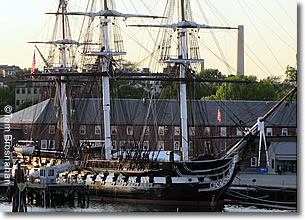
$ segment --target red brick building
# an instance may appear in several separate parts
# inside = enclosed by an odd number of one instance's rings
[[[111,129],[113,145],[112,153],[135,150],[137,145],[141,145],[145,149],[153,151],[163,150],[168,151],[173,151],[177,154],[181,154],[181,138],[179,104],[177,100],[152,100],[152,102],[132,99],[116,99],[111,101]],[[224,154],[242,134],[241,128],[250,127],[256,123],[258,117],[262,116],[277,103],[276,102],[254,101],[193,101],[189,103],[188,111],[189,133],[189,153],[191,158],[203,154],[211,154],[217,156]],[[62,150],[60,135],[56,118],[56,109],[54,105],[54,99],[49,99],[13,114],[10,125],[18,130],[13,134],[20,139],[27,139],[32,138],[38,141],[41,149]],[[74,99],[70,113],[72,121],[72,132],[75,142],[79,144],[86,140],[91,140],[97,146],[103,147],[103,112],[101,99]],[[289,142],[296,144],[297,128],[297,104],[293,102],[286,102],[265,121],[265,132],[268,145],[274,142]],[[249,153],[244,162],[244,167],[257,167],[258,143],[248,149]],[[261,157],[263,164],[265,156]],[[4,121],[0,119],[0,125]]]

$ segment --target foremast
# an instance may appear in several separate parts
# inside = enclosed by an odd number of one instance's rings
[[[111,22],[111,17],[120,17],[126,19],[130,17],[153,18],[159,18],[158,16],[154,16],[137,14],[127,14],[121,13],[115,10],[108,9],[108,1],[104,0],[104,9],[97,12],[69,12],[64,14],[69,15],[77,15],[88,16],[92,19],[99,16],[101,20],[103,40],[103,45],[101,51],[92,51],[89,53],[84,54],[86,55],[93,56],[97,56],[98,58],[102,58],[102,72],[108,73],[110,76],[111,66],[111,62],[114,56],[119,56],[126,55],[126,52],[111,51],[110,47],[109,36],[109,25]],[[111,136],[110,110],[110,93],[109,76],[103,76],[102,79],[103,106],[104,122],[104,128],[105,150],[105,159],[108,160],[112,159],[111,156],[112,145]]]

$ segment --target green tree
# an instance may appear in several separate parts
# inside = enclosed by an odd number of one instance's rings
[[[257,83],[257,78],[255,76],[251,76],[237,75],[238,76],[229,77],[226,79],[235,80],[248,80],[254,82],[252,83],[247,83],[243,84],[239,83],[223,83],[221,87],[217,90],[215,98],[219,100],[276,100],[277,98],[277,94],[275,86],[273,84],[273,80],[270,78],[265,79],[258,82]]]
[[[10,106],[14,107],[15,103],[15,83],[11,83],[7,85],[9,86],[0,86],[0,114],[5,114],[4,109],[4,108],[6,105],[10,105]]]
[[[220,85],[218,83],[198,82],[193,82],[195,83],[191,83],[187,84],[187,94],[190,99],[195,100],[199,100],[203,97],[208,97],[216,94],[217,89]],[[160,98],[165,99],[177,99],[179,92],[179,83],[177,82],[172,82],[170,83],[166,82],[168,83],[163,83],[163,87],[162,91],[160,95]],[[224,78],[224,77],[218,69],[205,69],[197,74],[195,77],[198,78],[215,79],[219,79]]]
[[[280,88],[278,91],[278,99],[280,99],[289,92],[292,88],[297,87],[297,54],[296,57],[296,66],[294,67],[287,65],[285,73],[285,80],[280,84]],[[295,101],[297,100],[296,93],[291,99],[291,100]]]
[[[208,97],[215,96],[216,94],[216,92],[220,85],[220,83],[212,83],[206,82],[202,82],[200,83],[196,83],[194,86],[194,92],[193,97],[198,100],[201,99]],[[196,78],[216,79],[222,79],[226,77],[217,69],[205,69],[196,75]]]
[[[127,84],[123,84],[118,87],[117,95],[118,93],[117,98],[125,98],[140,99],[147,96],[147,92],[141,87],[138,87],[138,88],[132,85]]]
[[[26,100],[24,101],[17,107],[16,111],[19,111],[26,108],[38,103],[40,101],[38,100]]]

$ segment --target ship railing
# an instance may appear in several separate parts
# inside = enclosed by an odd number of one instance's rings
[[[238,161],[237,156],[236,156],[226,164],[222,166],[217,168],[218,169],[210,169],[205,171],[207,172],[203,172],[200,174],[195,176],[200,177],[209,178],[214,177],[218,177],[222,176],[225,177],[227,173],[228,173],[230,169],[234,168],[237,161]],[[183,177],[194,176],[192,175],[188,175],[182,174],[178,167],[176,167],[176,171],[179,176]],[[216,173],[209,174],[208,172],[214,171],[220,169],[222,169],[227,166],[227,168],[220,172]],[[202,173],[206,173],[207,174],[202,174]]]
[[[228,166],[232,163],[232,160],[230,160],[225,164],[216,168],[207,169],[203,170],[191,170],[190,167],[189,169],[184,161],[183,166],[183,167],[187,172],[194,173],[201,173],[215,171],[222,169]]]
[[[209,173],[196,175],[198,177],[210,178],[213,177],[225,176],[226,174],[229,170],[230,169],[232,168],[232,165],[229,165],[226,169],[221,172],[217,173],[207,174]],[[179,176],[183,177],[194,176],[192,175],[188,175],[182,174],[180,170],[178,169],[180,168],[176,168],[176,171]],[[212,168],[211,171],[213,170]]]

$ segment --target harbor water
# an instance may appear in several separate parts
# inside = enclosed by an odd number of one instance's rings
[[[69,213],[78,212],[87,212],[94,213],[98,212],[105,213],[111,213],[134,212],[179,212],[190,211],[194,212],[203,211],[205,210],[182,210],[171,207],[162,206],[162,207],[147,205],[122,204],[116,204],[96,202],[90,202],[89,207],[85,208],[73,207],[74,208],[64,207],[52,208],[34,207],[28,206],[27,209],[28,212],[49,212],[47,213],[54,212],[71,212]],[[284,213],[293,213],[297,210],[290,210],[259,208],[254,206],[250,206],[232,205],[229,204],[224,206],[222,212],[235,213]],[[11,203],[7,202],[0,202],[0,212],[11,212],[12,208]]]

